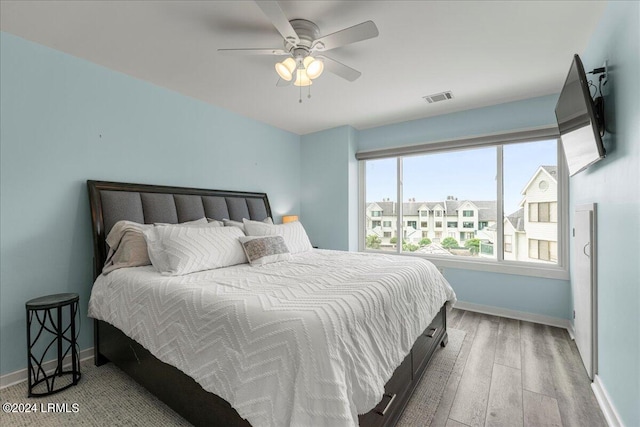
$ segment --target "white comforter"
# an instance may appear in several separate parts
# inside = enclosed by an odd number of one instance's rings
[[[352,426],[358,424],[357,414],[369,412],[382,397],[385,384],[410,350],[417,337],[429,324],[445,301],[455,302],[455,293],[430,261],[412,257],[315,250],[294,255],[291,261],[252,267],[247,264],[175,277],[162,276],[150,266],[117,270],[96,279],[89,304],[89,316],[106,321],[140,343],[158,358],[191,376],[206,390],[221,396],[254,426]]]

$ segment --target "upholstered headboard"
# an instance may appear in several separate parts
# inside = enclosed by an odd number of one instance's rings
[[[88,187],[93,228],[94,248],[94,279],[100,274],[106,258],[107,250],[105,239],[114,224],[122,219],[142,223],[179,223],[198,219],[204,217],[220,220],[227,218],[238,221],[243,219],[262,220],[272,214],[266,193],[257,193],[200,189],[98,181],[88,180]]]

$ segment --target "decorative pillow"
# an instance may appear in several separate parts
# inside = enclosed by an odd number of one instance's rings
[[[144,229],[150,229],[154,226],[150,224],[140,224],[135,222],[122,220],[117,222],[112,228],[106,239],[106,241],[109,246],[109,252],[102,273],[106,275],[112,271],[120,268],[152,265],[147,252],[147,245],[143,233]]]
[[[239,228],[244,232],[245,232],[244,223],[241,221],[236,221],[228,219],[224,219],[222,220],[225,226],[234,226]],[[271,217],[268,217],[261,221],[255,221],[257,222],[261,222],[267,224],[273,224],[273,221]],[[245,220],[243,217],[243,221]]]
[[[106,239],[110,249],[102,273],[106,275],[112,271],[120,268],[150,265],[152,264],[148,254],[147,243],[142,231],[153,228],[153,224],[142,224],[130,221],[121,220],[114,225]],[[178,226],[202,226],[208,224],[205,217],[197,220],[176,224]],[[159,224],[162,225],[170,225],[168,224]]]
[[[255,237],[239,237],[246,256],[252,266],[290,260],[291,256],[282,236],[276,234],[275,236]]]
[[[182,275],[199,271],[230,266],[248,262],[238,238],[244,235],[242,231],[235,227],[201,226],[193,227],[170,226],[157,226],[143,232],[147,242],[149,257],[155,268],[164,275]]]
[[[258,236],[281,235],[291,254],[312,250],[312,246],[304,228],[301,223],[297,221],[284,224],[272,225],[274,224],[267,224],[257,221],[253,221],[244,219],[245,233],[249,236]]]

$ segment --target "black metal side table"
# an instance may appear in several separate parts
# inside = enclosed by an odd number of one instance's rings
[[[78,312],[79,295],[74,293],[63,293],[32,299],[26,303],[28,363],[28,397],[46,396],[63,390],[77,384],[81,375],[76,329],[76,319]],[[56,369],[51,373],[47,373],[43,365],[47,356],[55,344],[57,353],[57,362]],[[63,361],[70,353],[71,359],[71,366],[67,370],[63,370]],[[63,311],[64,307],[69,307],[68,319],[65,314],[66,328],[63,324]],[[39,358],[34,355],[34,351],[42,353]],[[52,334],[52,340],[48,341]]]

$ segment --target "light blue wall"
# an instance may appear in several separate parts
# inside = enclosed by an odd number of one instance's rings
[[[348,217],[349,251],[358,251],[358,222],[359,214],[358,210],[359,192],[359,163],[355,156],[357,149],[357,131],[351,127],[349,128],[348,151],[347,165],[348,171],[348,184],[349,198]]]
[[[301,182],[301,220],[313,245],[323,249],[350,250],[357,250],[357,162],[355,158],[355,129],[349,126],[335,128],[301,136],[301,168],[303,172]]]
[[[598,302],[599,376],[625,425],[640,426],[640,254],[638,247],[640,240],[640,2],[613,2],[608,4],[603,17],[581,57],[587,70],[601,66],[604,60],[608,61],[609,74],[608,83],[604,88],[607,125],[608,132],[605,136],[605,146],[608,152],[605,159],[571,179],[571,218],[575,205],[598,202],[597,242],[598,246]]]
[[[1,32],[0,41],[1,130],[0,135],[1,204],[0,217],[0,373],[5,374],[26,367],[25,301],[40,295],[63,292],[80,293],[82,320],[81,349],[92,347],[92,324],[86,316],[86,308],[92,283],[92,242],[86,180],[93,179],[267,192],[276,218],[285,213],[300,210],[300,137],[76,58]]]
[[[533,277],[449,268],[444,268],[444,275],[455,289],[458,300],[487,306],[507,308],[513,310],[532,313],[555,318],[568,319],[571,314],[571,293],[567,281],[554,279],[545,279]]]
[[[551,125],[555,124],[555,105],[557,101],[557,95],[550,95],[531,99],[482,108],[363,130],[358,133],[358,150],[364,151],[440,141]],[[571,312],[571,294],[569,281],[446,268],[444,274],[454,288],[460,301],[503,308],[569,320]]]

